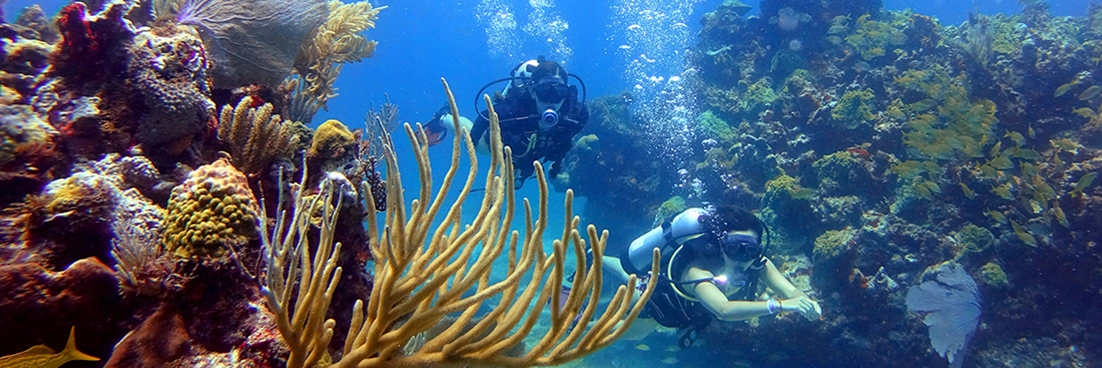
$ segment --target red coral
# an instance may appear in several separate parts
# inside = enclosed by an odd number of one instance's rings
[[[62,35],[64,48],[69,49],[72,53],[94,54],[98,51],[99,46],[92,34],[91,26],[87,19],[87,12],[84,4],[80,2],[75,2],[61,9],[58,21],[59,29]]]

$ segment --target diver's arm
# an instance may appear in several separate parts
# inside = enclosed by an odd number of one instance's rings
[[[796,288],[787,278],[783,276],[772,262],[767,258],[759,278],[768,287],[778,294],[783,298],[788,299],[802,297],[807,297],[806,293]]]
[[[768,301],[730,301],[724,293],[711,281],[704,281],[695,285],[694,290],[697,297],[708,311],[715,315],[719,320],[730,321],[739,321],[761,316],[772,314],[768,306]],[[710,279],[715,276],[710,272],[696,268],[690,268],[686,273],[685,279],[689,280]]]
[[[771,261],[767,258],[763,269],[759,279],[785,300],[781,300],[781,311],[799,313],[809,320],[814,320],[819,318],[822,312],[821,308],[818,303],[812,299],[804,292],[796,288],[787,278],[783,276]]]

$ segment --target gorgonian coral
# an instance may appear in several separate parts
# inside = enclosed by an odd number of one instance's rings
[[[314,30],[328,19],[329,8],[326,0],[260,0],[248,1],[226,0],[186,0],[179,8],[176,18],[178,23],[194,26],[199,30],[216,66],[213,70],[215,87],[233,88],[248,84],[259,84],[269,86],[278,86],[286,76],[290,74],[301,44]]]

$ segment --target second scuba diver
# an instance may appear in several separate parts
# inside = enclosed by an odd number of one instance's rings
[[[569,84],[568,78],[572,76],[580,82],[580,78],[567,72],[560,64],[541,57],[518,64],[508,77],[490,82],[479,91],[476,102],[482,99],[481,92],[494,83],[508,81],[506,88],[492,98],[494,108],[499,117],[502,142],[512,150],[516,189],[522,187],[524,182],[534,174],[534,161],[541,160],[548,164],[548,175],[553,178],[559,174],[562,168],[562,160],[573,145],[574,136],[580,132],[588,120],[589,113],[585,103],[585,88],[582,82],[582,97],[580,101],[577,87]],[[464,117],[459,117],[463,128],[468,129],[476,147],[481,152],[488,152],[489,140],[489,110],[482,110],[474,123]],[[444,106],[424,127],[432,145],[441,142],[453,127],[449,106]]]
[[[737,321],[786,312],[796,313],[810,320],[817,320],[822,312],[819,304],[792,284],[763,253],[762,241],[768,229],[758,218],[748,211],[732,206],[718,208],[707,206],[703,208],[690,208],[669,219],[632,242],[627,250],[620,257],[605,255],[602,259],[605,272],[617,276],[626,283],[630,273],[638,276],[640,282],[636,289],[643,290],[648,282],[659,282],[644,310],[625,337],[633,335],[642,336],[654,329],[655,324],[686,330],[679,343],[684,349],[692,344],[697,330],[704,328],[713,320]],[[661,250],[660,275],[648,275],[654,248]],[[766,300],[757,300],[759,281],[772,290],[774,296]]]

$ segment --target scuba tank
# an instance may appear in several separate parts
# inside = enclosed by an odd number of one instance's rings
[[[708,222],[710,216],[706,210],[701,208],[691,208],[684,211],[634,240],[627,249],[626,254],[622,261],[623,268],[630,274],[644,274],[649,270],[652,259],[652,250],[656,248],[660,249],[662,259],[664,263],[668,262],[674,252],[684,241],[698,237],[710,231]]]

